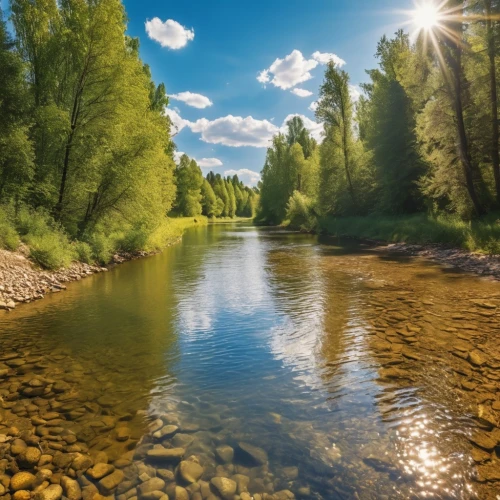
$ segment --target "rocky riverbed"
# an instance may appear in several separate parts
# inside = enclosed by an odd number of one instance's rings
[[[63,497],[72,500],[108,499],[127,500],[203,500],[286,500],[296,497],[286,486],[298,476],[298,469],[293,467],[284,470],[280,479],[270,471],[266,450],[242,441],[233,446],[228,445],[207,429],[201,429],[199,425],[181,421],[176,408],[189,403],[171,404],[169,412],[152,419],[141,410],[133,414],[113,409],[119,402],[105,394],[93,402],[80,390],[78,368],[64,353],[41,356],[20,352],[3,352],[0,356],[0,500],[58,500]],[[207,442],[215,444],[212,449]]]
[[[421,245],[401,243],[398,243],[380,247],[385,251],[414,256],[422,257],[433,260],[441,264],[457,268],[467,272],[491,278],[496,280],[500,280],[500,256],[475,253],[456,248],[448,248],[438,245]]]

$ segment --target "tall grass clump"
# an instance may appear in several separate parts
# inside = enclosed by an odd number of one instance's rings
[[[19,246],[20,240],[19,236],[16,230],[11,218],[8,213],[8,209],[0,206],[0,248],[6,249],[12,251],[16,250]]]
[[[49,214],[42,210],[32,210],[22,206],[18,211],[15,217],[15,225],[22,241],[28,245],[30,252],[30,257],[43,268],[52,270],[69,266],[75,258],[74,248],[61,226],[56,223]]]

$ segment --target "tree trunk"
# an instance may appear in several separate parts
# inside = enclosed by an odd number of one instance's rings
[[[348,147],[348,142],[347,135],[348,135],[346,123],[345,122],[345,117],[343,120],[343,146],[344,160],[347,180],[348,182],[350,195],[354,203],[356,201],[355,198],[353,186],[351,177],[350,172],[350,159]],[[345,116],[344,110],[341,115]]]
[[[475,188],[474,177],[474,168],[472,163],[466,131],[464,119],[462,96],[463,93],[462,82],[463,71],[462,66],[462,39],[463,23],[460,19],[459,21],[454,21],[452,29],[458,40],[448,38],[445,42],[448,46],[448,62],[451,70],[450,81],[446,72],[446,68],[442,67],[443,74],[445,81],[449,81],[451,93],[457,133],[459,158],[461,163],[467,190],[475,211],[478,216],[483,215],[485,212]]]
[[[86,77],[87,65],[85,65],[84,70],[80,76],[73,103],[71,118],[71,128],[65,146],[65,153],[63,163],[63,169],[59,191],[58,201],[55,208],[55,218],[60,220],[62,211],[70,163],[70,157],[74,136],[78,125],[78,121],[80,113],[80,105],[83,92],[85,79]]]
[[[490,85],[491,122],[491,154],[492,164],[495,182],[497,203],[500,204],[500,165],[499,140],[498,105],[495,52],[496,52],[495,22],[492,16],[492,4],[491,0],[485,0],[487,40],[487,45],[489,61]]]

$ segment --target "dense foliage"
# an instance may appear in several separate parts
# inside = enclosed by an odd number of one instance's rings
[[[475,219],[498,209],[500,204],[499,130],[497,81],[498,76],[500,2],[493,0],[479,0],[472,2],[454,0],[446,5],[461,15],[444,16],[431,32],[423,30],[414,40],[399,30],[391,40],[384,36],[379,42],[376,53],[380,67],[367,72],[370,82],[362,86],[363,95],[353,103],[348,74],[331,62],[327,66],[316,109],[317,121],[324,124],[324,133],[319,145],[310,139],[299,118],[289,125],[288,136],[277,135],[268,151],[262,174],[260,219],[273,223],[289,222],[294,226],[312,229],[327,217],[402,215],[423,212],[453,216],[463,220]]]
[[[0,218],[7,229],[0,242],[2,247],[17,247],[15,234],[29,245],[33,257],[47,267],[66,265],[76,254],[67,250],[69,246],[78,246],[76,256],[84,260],[107,261],[115,250],[134,251],[150,248],[153,240],[159,245],[163,240],[158,234],[169,234],[165,227],[168,214],[221,216],[253,215],[257,193],[242,185],[237,178],[206,181],[195,161],[184,156],[177,167],[174,161],[175,146],[170,135],[171,124],[164,110],[168,103],[165,86],[153,83],[149,67],[139,59],[139,42],[126,35],[126,16],[121,0],[11,0],[10,9],[15,38],[10,34],[0,11],[0,206],[4,207]],[[18,230],[23,214],[44,222],[43,231],[29,237]],[[217,192],[219,185],[224,187],[227,199]],[[50,255],[65,255],[49,263]],[[49,256],[36,259],[36,254]]]

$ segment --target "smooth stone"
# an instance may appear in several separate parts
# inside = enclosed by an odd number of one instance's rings
[[[238,445],[240,449],[244,452],[244,454],[252,459],[260,465],[265,465],[268,460],[268,456],[266,451],[261,448],[252,445],[248,443],[243,442],[239,442]]]
[[[231,475],[231,479],[236,482],[237,486],[237,493],[240,494],[248,491],[248,485],[251,479],[247,476],[242,474],[236,474],[232,476]]]
[[[74,458],[71,467],[74,469],[78,471],[82,471],[84,472],[88,470],[93,465],[93,461],[91,457],[87,455],[79,454]]]
[[[31,468],[38,464],[42,454],[39,448],[31,447],[27,447],[17,458],[18,463],[23,467],[27,468]]]
[[[487,433],[481,432],[475,432],[469,439],[472,443],[481,448],[488,451],[492,451],[496,446],[497,442],[491,437]]]
[[[121,427],[116,430],[116,439],[121,442],[126,441],[130,438],[131,434],[131,430],[127,427]]]
[[[58,500],[62,497],[63,493],[62,487],[58,484],[51,484],[45,489],[39,492],[35,496],[35,500]]]
[[[211,483],[215,488],[220,495],[224,500],[233,500],[233,496],[235,495],[237,487],[237,483],[231,479],[223,477],[215,477],[211,479]]]
[[[181,461],[178,467],[178,473],[181,478],[187,483],[191,484],[197,482],[201,477],[203,475],[204,469],[202,466],[195,462],[189,461]]]
[[[234,455],[234,450],[231,446],[225,445],[223,445],[216,448],[216,454],[220,461],[224,463],[230,463],[233,461]]]
[[[63,491],[68,500],[80,500],[82,497],[82,492],[80,486],[77,481],[66,476],[61,479],[61,486],[63,487]]]
[[[34,475],[28,472],[19,472],[15,474],[11,479],[10,484],[10,489],[14,491],[23,490],[28,490],[32,489],[36,479]]]
[[[187,490],[184,488],[180,486],[176,486],[175,489],[175,500],[190,500],[190,496]]]
[[[185,454],[185,448],[173,448],[169,449],[165,448],[154,448],[147,451],[147,457],[152,460],[159,461],[165,461],[169,462],[176,461],[180,461]]]
[[[470,352],[468,358],[471,363],[472,364],[476,366],[482,366],[486,361],[482,352],[478,350],[474,350]]]
[[[171,482],[175,480],[175,476],[173,472],[167,469],[158,469],[156,470],[157,476],[161,478],[167,482]]]
[[[124,477],[124,473],[118,469],[113,472],[100,480],[98,484],[99,489],[103,495],[108,495],[123,481]]]
[[[31,496],[31,495],[30,491],[26,490],[18,490],[12,495],[13,500],[30,500]]]
[[[178,426],[174,425],[166,425],[157,431],[153,434],[154,437],[160,439],[167,437],[173,436],[178,430]]]
[[[165,482],[162,478],[154,477],[144,482],[137,487],[137,490],[139,494],[139,497],[143,497],[147,494],[156,491],[162,490],[165,486]]]

